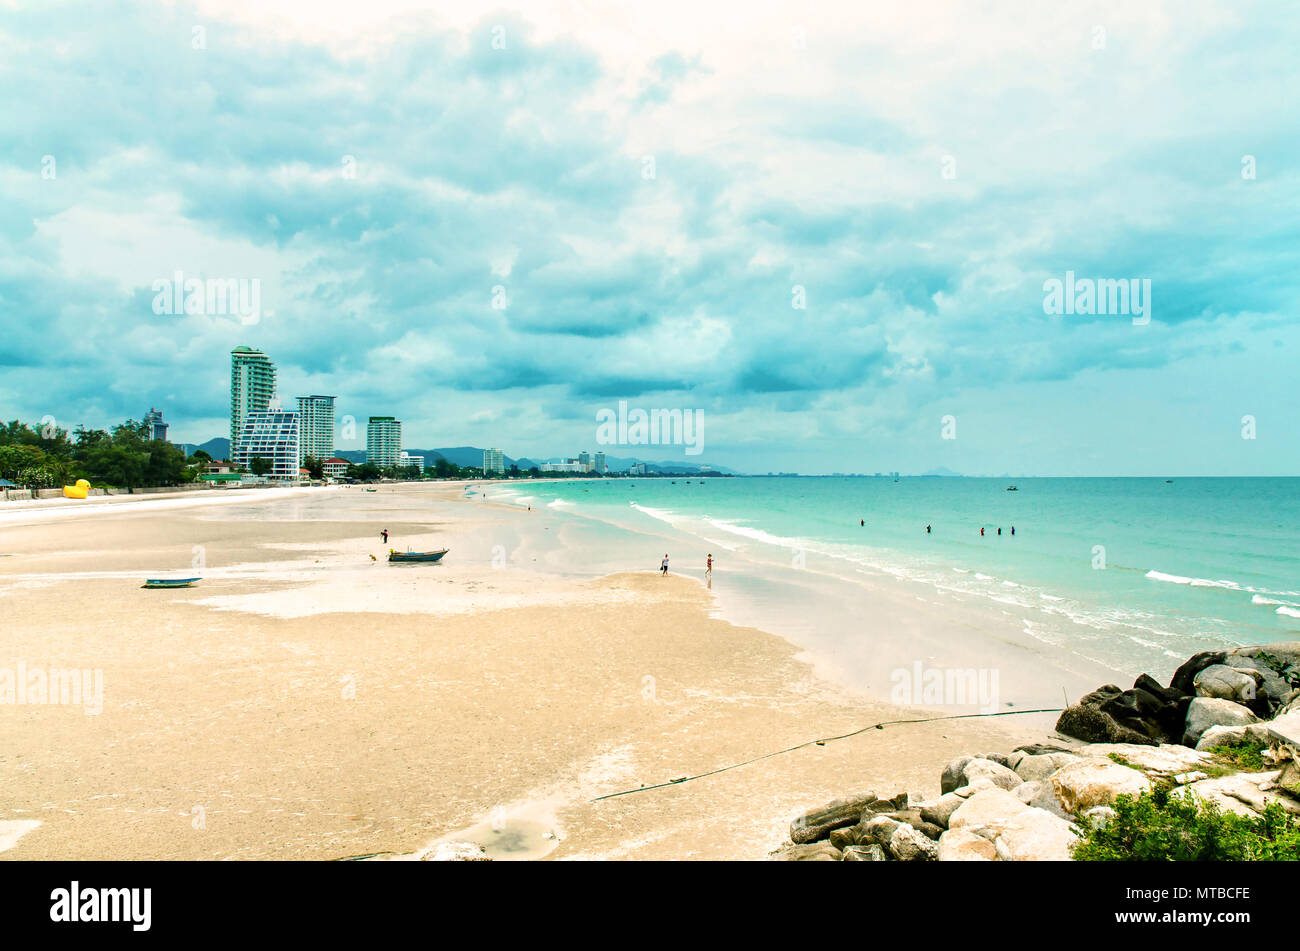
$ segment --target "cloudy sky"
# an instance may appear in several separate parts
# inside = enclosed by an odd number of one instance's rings
[[[258,346],[278,363],[281,394],[337,393],[340,415],[401,417],[408,447],[481,445],[535,458],[596,449],[596,412],[618,406],[702,410],[705,461],[748,471],[929,471],[1061,475],[1300,474],[1300,214],[1297,114],[1300,24],[1288,3],[698,3],[533,2],[515,10],[491,4],[357,0],[81,3],[0,1],[0,417],[102,426],[161,406],[179,442],[227,434],[230,348]],[[1076,278],[1150,280],[1150,317],[1045,314],[1044,281]],[[156,313],[155,281],[258,280],[261,313]],[[680,446],[604,449],[615,454],[686,460]]]

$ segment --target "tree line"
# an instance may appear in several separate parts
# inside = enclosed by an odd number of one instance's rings
[[[202,459],[188,459],[179,447],[164,440],[148,439],[149,425],[143,422],[129,419],[107,431],[79,427],[71,433],[51,423],[35,427],[14,420],[0,427],[0,477],[30,489],[53,488],[85,479],[93,485],[126,488],[175,485],[195,480],[204,463]]]

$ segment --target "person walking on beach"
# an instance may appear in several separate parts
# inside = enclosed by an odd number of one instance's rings
[[[666,552],[661,563],[661,576],[665,576],[668,572],[669,562],[669,557]]]
[[[381,530],[381,536],[382,540],[385,544],[388,542],[389,534],[388,529]]]
[[[713,565],[712,556],[710,552],[707,557],[706,566],[706,577],[711,578],[711,576]]]

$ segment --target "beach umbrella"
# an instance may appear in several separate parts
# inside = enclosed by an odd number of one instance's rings
[[[0,479],[0,488],[18,487],[17,484],[10,481],[6,479]]]

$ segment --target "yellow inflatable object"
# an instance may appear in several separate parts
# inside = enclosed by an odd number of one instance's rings
[[[63,486],[63,493],[65,497],[73,499],[86,499],[91,486],[87,480],[82,479],[77,481],[74,486]]]

